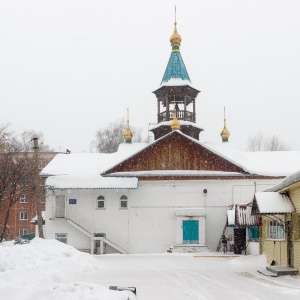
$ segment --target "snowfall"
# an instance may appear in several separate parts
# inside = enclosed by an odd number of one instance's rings
[[[300,276],[267,277],[256,271],[265,269],[267,264],[264,256],[239,256],[232,253],[223,254],[214,252],[181,254],[171,253],[131,255],[115,254],[96,256],[80,252],[70,246],[54,240],[46,240],[35,238],[28,244],[15,244],[11,242],[0,243],[0,300],[18,300],[33,299],[52,300],[56,299],[73,300],[97,300],[110,300],[129,299],[150,300],[217,299],[273,299],[300,299]],[[109,289],[110,286],[129,287],[136,287],[137,297],[131,291],[117,291]]]

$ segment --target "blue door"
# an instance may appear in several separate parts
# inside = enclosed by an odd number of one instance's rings
[[[199,244],[199,221],[195,220],[183,220],[183,244]]]

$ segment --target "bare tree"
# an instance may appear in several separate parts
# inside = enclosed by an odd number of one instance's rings
[[[9,129],[9,125],[0,125],[0,242],[1,242],[9,236],[13,237],[8,230],[15,212],[15,207],[20,200],[22,195],[26,195],[27,200],[26,209],[28,215],[36,213],[37,192],[37,188],[40,184],[37,182],[38,178],[38,172],[36,160],[32,148],[33,144],[32,141],[32,137],[43,136],[41,133],[37,133],[33,131],[26,131],[22,134],[18,136],[14,135]],[[38,147],[43,151],[51,152],[51,149],[47,145],[43,145]],[[44,198],[44,194],[41,189],[39,199]],[[38,162],[42,162],[40,157]]]
[[[24,152],[24,147],[20,146],[20,144],[7,129],[8,128],[2,126],[0,130],[0,145],[6,145],[2,147],[0,153],[0,212],[1,216],[0,221],[0,242],[2,242],[5,237],[10,216],[13,207],[17,201],[19,201],[22,194],[32,195],[33,191],[33,186],[29,183],[33,182],[32,178],[34,169],[28,156],[28,152]]]
[[[32,146],[33,145],[29,142],[33,140],[33,138],[38,137],[39,141],[39,151],[42,152],[54,152],[54,149],[50,148],[50,146],[44,143],[44,134],[41,132],[37,132],[33,130],[26,130],[28,131],[24,131],[21,135],[20,142],[24,147],[24,150],[31,152],[33,151]]]
[[[263,132],[260,130],[255,134],[248,139],[247,148],[248,151],[253,151],[251,152],[258,151],[287,151],[291,149],[277,137],[279,136],[274,135],[270,136],[265,136]]]
[[[97,131],[96,134],[96,140],[92,142],[92,148],[96,148],[96,152],[107,153],[112,153],[117,151],[118,147],[124,140],[124,134],[126,123],[122,118],[111,123],[106,127]],[[131,125],[131,130],[133,134],[133,142],[142,142],[142,129],[133,127]]]

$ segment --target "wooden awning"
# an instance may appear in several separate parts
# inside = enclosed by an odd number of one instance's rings
[[[252,205],[252,215],[271,215],[280,214],[291,213],[295,212],[295,208],[289,196],[285,194],[281,194],[277,192],[257,192],[259,193],[255,193],[254,198]]]

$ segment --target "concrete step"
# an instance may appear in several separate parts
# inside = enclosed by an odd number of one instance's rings
[[[266,267],[266,270],[272,273],[278,275],[276,276],[289,275],[296,275],[298,274],[298,270],[290,267],[282,266],[270,266]]]
[[[208,250],[206,246],[204,245],[201,246],[197,244],[186,244],[182,245],[173,245],[170,250],[170,252],[177,253],[194,253],[207,252]]]
[[[257,270],[257,272],[263,275],[270,277],[278,277],[278,275],[272,272],[268,271],[264,269],[262,270]]]

